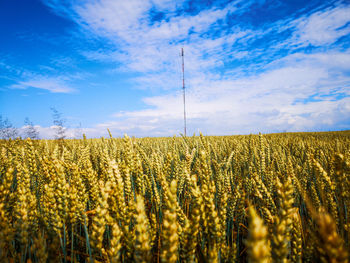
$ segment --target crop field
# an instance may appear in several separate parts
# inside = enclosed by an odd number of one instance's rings
[[[112,138],[69,140],[0,140],[0,262],[229,262],[348,262],[350,246],[350,131],[338,132],[308,133],[290,133],[220,137],[204,136],[161,138]]]

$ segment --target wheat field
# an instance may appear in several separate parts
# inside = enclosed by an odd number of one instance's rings
[[[348,262],[350,245],[350,131],[316,133],[291,133],[219,137],[205,136],[158,138],[111,138],[72,140],[0,140],[0,262],[205,262]]]

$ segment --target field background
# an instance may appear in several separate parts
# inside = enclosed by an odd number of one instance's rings
[[[0,262],[276,262],[348,262],[350,220],[350,131],[337,132],[307,133],[289,133],[258,135],[210,137],[202,136],[163,138],[111,138],[72,140],[1,140],[0,146]]]

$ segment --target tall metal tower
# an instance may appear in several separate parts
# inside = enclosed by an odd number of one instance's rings
[[[183,87],[183,99],[184,115],[184,134],[186,138],[186,136],[186,107],[185,90],[185,84],[184,67],[184,50],[185,49],[181,48],[182,65],[182,73],[183,77],[182,81]]]

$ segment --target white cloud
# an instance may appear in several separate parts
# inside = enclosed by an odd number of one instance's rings
[[[82,5],[74,5],[75,12],[79,15],[80,19],[83,23],[88,25],[88,27],[98,34],[106,34],[109,36],[114,33],[116,36],[123,37],[129,31],[135,30],[138,25],[140,20],[151,7],[150,1],[136,0],[122,1],[105,0],[101,1],[89,1]]]
[[[47,90],[53,93],[69,93],[74,92],[74,89],[70,87],[68,83],[66,82],[65,78],[61,78],[45,77],[41,76],[39,77],[37,76],[36,78],[23,81],[19,81],[15,84],[14,84],[8,87],[11,89],[22,89],[35,88],[40,89]]]
[[[167,90],[168,95],[144,97],[145,109],[141,110],[116,113],[113,120],[102,123],[92,128],[94,131],[108,127],[117,132],[127,131],[131,134],[140,135],[167,135],[182,132],[182,120],[181,67],[179,54],[180,48],[184,45],[186,58],[185,64],[186,74],[188,122],[191,131],[201,131],[214,134],[229,134],[235,132],[247,133],[260,131],[305,130],[347,127],[345,123],[350,123],[349,94],[350,81],[349,70],[350,55],[349,50],[329,49],[338,39],[350,33],[349,22],[350,6],[340,5],[308,14],[298,18],[288,18],[271,24],[265,31],[243,28],[235,26],[211,36],[211,29],[226,23],[227,14],[241,14],[252,2],[248,1],[243,7],[238,9],[235,1],[225,7],[204,10],[194,15],[184,14],[179,15],[174,12],[181,5],[181,1],[143,1],[137,0],[123,1],[101,0],[79,4],[75,1],[70,16],[86,30],[106,39],[116,46],[111,50],[86,50],[82,53],[89,59],[120,63],[120,69],[129,72],[137,72],[141,75],[134,79],[141,88]],[[271,63],[250,61],[223,74],[218,70],[233,62],[249,60],[258,61],[266,57],[271,57]],[[165,20],[150,22],[149,12],[151,8],[171,11]],[[277,38],[262,48],[256,48],[250,44],[255,40],[261,40],[269,34]],[[324,47],[323,52],[316,50],[305,55],[302,50],[294,54],[296,48],[302,48],[309,45],[316,47]],[[288,49],[287,55],[279,59],[273,59],[280,49]],[[262,63],[261,72],[251,75],[252,68],[258,64]],[[289,30],[292,36],[281,38],[279,34]]]
[[[342,122],[349,123],[350,110],[349,103],[350,77],[339,74],[332,75],[332,72],[342,73],[342,63],[327,63],[327,61],[340,59],[339,53],[329,54],[330,55],[320,54],[307,55],[303,54],[292,55],[279,62],[284,66],[259,75],[254,77],[249,77],[233,80],[223,78],[214,80],[215,77],[202,75],[201,79],[195,80],[196,87],[189,90],[187,94],[187,109],[188,125],[191,132],[199,130],[215,134],[229,134],[236,131],[249,133],[261,130],[268,132],[288,130],[293,131],[311,130],[317,128],[340,127]],[[116,128],[120,123],[130,127],[151,125],[157,131],[163,130],[166,136],[169,132],[166,127],[178,133],[182,131],[182,92],[175,94],[145,98],[144,102],[148,105],[148,109],[136,111],[119,113],[114,116],[122,120],[115,126],[111,123],[105,124]],[[343,59],[347,60],[350,54],[342,54]],[[342,99],[336,99],[336,95],[343,95]],[[294,62],[298,60],[298,67],[292,66],[297,64]]]
[[[218,48],[221,50],[221,45],[228,43],[233,44],[237,39],[246,35],[251,31],[243,32],[238,28],[232,32],[221,37],[211,40],[205,35],[201,35],[207,33],[210,27],[215,26],[219,20],[225,21],[228,14],[235,12],[242,12],[244,6],[239,9],[234,6],[241,1],[233,2],[221,9],[214,7],[210,9],[202,11],[195,15],[180,15],[172,14],[165,20],[154,22],[150,21],[149,12],[151,8],[173,10],[177,6],[181,5],[183,1],[175,1],[175,4],[171,4],[171,1],[145,1],[135,0],[120,2],[121,1],[102,0],[94,2],[90,1],[84,4],[77,4],[72,7],[74,11],[70,13],[71,17],[89,32],[92,32],[101,37],[105,37],[110,41],[115,44],[115,51],[102,50],[92,51],[91,50],[81,52],[89,58],[96,60],[100,60],[115,61],[122,64],[121,69],[126,69],[141,72],[156,72],[165,68],[169,71],[174,71],[174,60],[178,56],[181,46],[185,45],[189,60],[193,57],[195,64],[189,61],[189,65],[213,65],[213,62],[208,64],[208,59],[201,58],[204,52],[212,51]],[[190,31],[191,33],[190,39],[188,39]]]
[[[66,139],[81,138],[83,134],[91,138],[95,138],[104,137],[108,136],[107,128],[106,127],[102,127],[96,126],[97,127],[85,128],[71,128],[65,127],[64,131],[66,132],[64,134]],[[39,133],[39,138],[46,139],[55,139],[56,131],[56,126],[53,126],[45,127],[38,125],[34,126],[35,130]],[[26,130],[27,126],[23,126],[18,129],[19,134],[23,136],[26,134]]]
[[[175,0],[177,1],[171,0],[153,0],[151,1],[154,6],[155,6],[157,10],[161,11],[165,11],[169,12],[174,11],[180,6],[181,6],[184,1],[182,0]]]
[[[342,5],[335,8],[331,8],[327,10],[322,10],[296,21],[296,26],[297,30],[294,35],[296,41],[302,44],[306,45],[310,44],[316,46],[328,45],[334,43],[337,39],[350,33],[350,24],[349,26],[350,18],[349,14],[350,12],[350,6]]]

